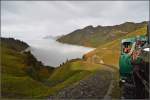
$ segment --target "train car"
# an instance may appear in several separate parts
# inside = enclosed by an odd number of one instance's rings
[[[133,69],[132,59],[132,55],[129,54],[131,49],[134,44],[135,46],[134,42],[135,44],[137,40],[137,37],[135,37],[131,38],[123,39],[121,42],[121,51],[119,63],[120,70],[119,68],[120,72],[120,80],[123,82],[128,81],[126,80],[130,77],[132,77]],[[148,41],[147,36],[141,35],[142,36],[138,36],[138,39],[144,43],[146,45]],[[145,48],[143,47],[144,48],[139,48],[141,49]]]
[[[130,38],[126,39],[123,39],[121,42],[121,53],[119,61],[119,65],[120,69],[119,68],[120,72],[120,81],[124,82],[128,79],[127,78],[131,76],[132,71],[133,67],[131,63],[131,56],[128,55],[128,51],[126,50],[125,52],[125,48],[129,48],[127,47],[132,46],[135,41],[135,38]]]
[[[119,62],[120,80],[120,86],[124,85],[125,89],[126,87],[127,86],[132,86],[132,88],[134,88],[132,92],[133,92],[134,93],[130,95],[132,95],[131,98],[138,99],[142,99],[149,98],[149,71],[150,53],[149,35],[149,31],[147,28],[147,35],[143,35],[130,38],[123,39],[121,42],[121,52]],[[127,88],[127,93],[131,92]],[[130,98],[129,95],[125,98]]]

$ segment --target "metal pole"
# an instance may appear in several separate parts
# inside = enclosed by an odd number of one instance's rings
[[[150,22],[150,21],[148,21],[147,30],[148,40],[148,44],[150,44],[150,31],[149,33],[150,29],[149,31],[150,25],[149,26]]]

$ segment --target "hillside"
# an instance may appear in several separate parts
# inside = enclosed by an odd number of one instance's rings
[[[91,26],[84,27],[86,28],[76,30],[68,34],[63,36],[56,40],[63,43],[64,43],[80,45],[84,46],[93,47],[98,47],[98,46],[114,40],[130,33],[136,30],[145,26],[147,22],[135,23],[131,22],[127,22],[119,25],[109,26],[99,26],[95,27]]]
[[[66,88],[68,88],[71,86],[78,85],[83,80],[87,80],[87,82],[89,82],[94,79],[92,77],[96,75],[96,78],[108,84],[101,86],[98,88],[103,88],[104,92],[100,92],[102,98],[107,91],[109,85],[111,81],[109,77],[110,73],[105,66],[102,66],[98,64],[94,64],[86,62],[81,59],[77,59],[69,61],[65,63],[58,68],[53,69],[53,68],[47,66],[43,66],[41,62],[37,61],[34,57],[30,52],[22,52],[22,51],[29,46],[25,43],[18,40],[16,40],[12,38],[1,38],[1,56],[2,60],[1,61],[2,71],[1,75],[2,97],[4,99],[11,99],[9,98],[18,99],[23,99],[21,98],[28,99],[43,98],[47,98],[56,97],[57,99],[57,95]],[[101,77],[97,77],[97,75],[101,75]],[[88,93],[88,89],[84,91]],[[91,88],[91,90],[94,85],[94,83]],[[87,85],[91,85],[89,84],[87,83]],[[11,41],[11,43],[8,42]],[[76,95],[72,96],[73,97]],[[71,97],[66,97],[69,98]]]
[[[29,52],[27,52],[23,53],[22,51],[28,47],[28,44],[25,43],[19,40],[16,40],[12,38],[1,38],[1,94],[2,98],[12,98],[16,99],[27,98],[37,98],[42,96],[48,89],[48,88],[46,85],[42,84],[42,81],[45,81],[51,74],[53,70],[53,68],[46,66],[44,66],[41,62],[37,61],[33,55]]]

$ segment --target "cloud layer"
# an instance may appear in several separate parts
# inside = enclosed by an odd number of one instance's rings
[[[75,30],[76,29],[82,28],[89,25],[97,26],[98,25],[110,25],[119,24],[128,21],[139,22],[147,20],[149,20],[149,5],[148,1],[85,1],[53,1],[2,1],[1,6],[1,30],[2,36],[22,37],[25,38],[43,37],[47,35],[55,35],[53,36],[64,34],[70,33],[70,32]]]

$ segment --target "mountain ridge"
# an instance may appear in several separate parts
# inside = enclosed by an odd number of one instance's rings
[[[114,40],[127,34],[136,30],[145,26],[146,24],[147,26],[147,21],[144,21],[140,23],[128,22],[126,22],[118,25],[108,26],[103,26],[99,25],[95,27],[94,27],[91,25],[85,27],[81,29],[78,29],[72,32],[57,39],[57,41],[64,43],[80,45],[90,47],[96,47],[106,42],[108,42]]]

